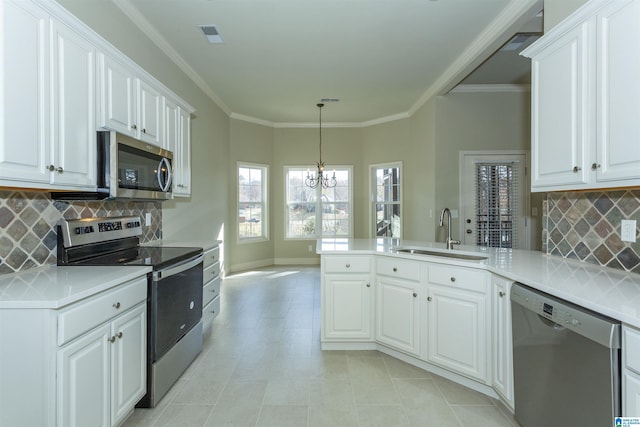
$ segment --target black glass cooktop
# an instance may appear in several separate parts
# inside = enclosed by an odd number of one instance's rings
[[[98,266],[127,265],[138,266],[145,265],[152,266],[155,271],[166,267],[194,257],[202,253],[202,248],[196,247],[147,247],[141,246],[110,253],[85,259],[74,263],[76,265],[91,265]]]

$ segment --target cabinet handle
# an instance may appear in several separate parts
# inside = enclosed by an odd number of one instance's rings
[[[123,335],[123,332],[118,332],[117,337],[117,338],[121,339]]]
[[[415,298],[417,297],[417,293],[414,292],[413,295],[414,299]]]
[[[594,163],[593,163],[591,167],[592,170],[598,170],[596,169],[601,167],[601,165],[600,164]]]
[[[350,264],[346,264],[346,268],[350,268],[351,267]]]
[[[503,297],[507,294],[505,292],[501,291],[499,293],[499,297]]]
[[[142,131],[144,133],[146,133],[146,128],[143,128]]]
[[[427,299],[430,303],[432,301],[432,297],[429,296]]]
[[[397,272],[397,268],[395,267],[393,267],[393,272]]]
[[[109,337],[111,338],[107,338],[107,339],[110,343],[114,343],[116,339],[116,337],[114,336]]]
[[[56,171],[61,174],[65,171],[64,170],[62,167],[58,167],[57,169],[56,167]]]
[[[575,166],[573,168],[573,172],[576,173],[581,170],[581,167]]]
[[[134,130],[138,129],[137,128],[137,125],[135,124],[134,124],[130,127]]]
[[[55,170],[55,166],[52,164],[48,166],[47,169],[51,172],[53,172]]]
[[[456,280],[456,278],[452,276],[451,279],[450,277],[451,282],[455,282]]]
[[[119,302],[117,302],[113,304],[113,307],[117,309],[119,309],[121,307],[121,303]]]

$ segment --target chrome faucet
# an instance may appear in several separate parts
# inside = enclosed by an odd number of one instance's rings
[[[439,225],[441,228],[444,224],[444,220],[445,212],[447,215],[447,227],[446,248],[449,250],[453,249],[453,244],[461,244],[461,240],[453,240],[451,236],[451,213],[449,208],[444,208],[441,213],[440,218]]]

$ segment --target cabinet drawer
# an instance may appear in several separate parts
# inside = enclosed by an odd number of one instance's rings
[[[458,287],[479,292],[486,292],[487,284],[486,275],[484,271],[469,269],[462,267],[455,267],[439,265],[429,265],[428,272],[429,282],[442,285]]]
[[[115,289],[107,291],[89,299],[81,301],[66,309],[61,310],[58,316],[58,335],[57,344],[60,346],[131,308],[147,298],[147,280],[146,276],[120,286]]]
[[[212,280],[220,276],[220,264],[218,263],[214,263],[214,264],[207,267],[203,270],[203,285],[205,285]]]
[[[376,273],[393,277],[417,281],[420,281],[420,262],[414,261],[409,261],[397,258],[387,257],[378,257],[376,260]]]
[[[203,288],[203,306],[205,306],[211,301],[215,298],[219,296],[220,290],[220,283],[221,281],[219,277],[213,280],[212,280],[206,284]]]
[[[204,252],[204,263],[203,268],[206,268],[205,269],[209,267],[215,263],[219,262],[219,246],[216,247],[208,250]]]
[[[341,256],[339,257],[323,257],[324,265],[324,271],[328,273],[366,273],[370,272],[370,257],[366,256]]]
[[[640,375],[640,331],[629,328],[625,325],[623,328],[623,345],[624,357],[626,368],[634,371]]]
[[[204,307],[202,316],[203,324],[206,325],[211,322],[212,322],[215,317],[217,317],[220,311],[220,297],[216,297]]]

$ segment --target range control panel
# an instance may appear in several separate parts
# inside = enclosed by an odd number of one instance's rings
[[[135,216],[129,217],[105,218],[90,218],[70,220],[63,220],[58,223],[59,229],[62,233],[64,244],[66,248],[93,243],[97,243],[129,237],[134,237],[142,234],[142,225],[140,217]]]

